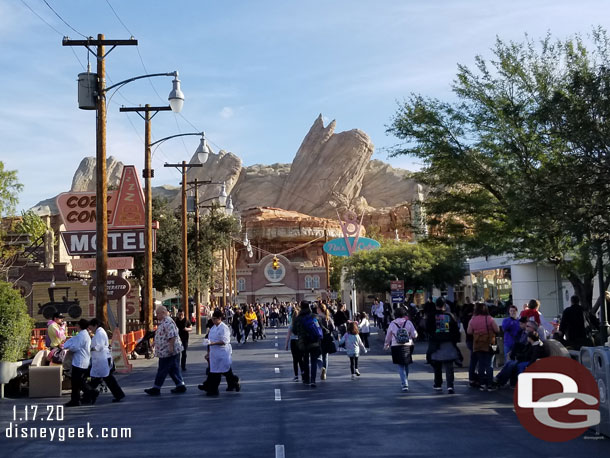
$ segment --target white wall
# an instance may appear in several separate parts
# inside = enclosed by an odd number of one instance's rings
[[[521,310],[522,305],[532,299],[538,299],[541,304],[540,310],[545,317],[549,319],[562,313],[563,309],[563,296],[562,283],[559,279],[555,267],[533,263],[512,265],[511,270],[513,299],[513,303]]]

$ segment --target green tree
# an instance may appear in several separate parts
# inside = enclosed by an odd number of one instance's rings
[[[171,208],[167,199],[154,197],[152,202],[153,208],[153,220],[158,221],[159,225],[156,236],[156,250],[153,256],[153,284],[155,289],[162,291],[169,289],[180,288],[182,281],[182,268],[183,264],[182,245],[182,226],[180,212]],[[188,254],[187,258],[189,274],[189,295],[194,290],[198,277],[202,286],[209,284],[210,268],[215,261],[214,252],[222,248],[226,248],[231,240],[238,232],[238,226],[236,218],[227,216],[218,211],[214,211],[208,216],[201,218],[199,233],[199,263],[197,263],[195,245],[195,224],[190,217],[187,226],[187,244]],[[144,280],[144,260],[142,255],[136,257],[133,273],[142,284]]]
[[[18,201],[18,193],[22,190],[23,186],[18,181],[16,171],[5,170],[4,163],[0,160],[0,217],[4,218],[4,217],[13,215]]]
[[[0,160],[0,274],[7,279],[8,271],[15,259],[17,252],[17,247],[6,243],[6,235],[13,230],[14,220],[6,217],[13,216],[18,202],[18,194],[21,190],[23,186],[18,181],[16,171],[5,170],[4,164]]]
[[[34,321],[29,315],[25,301],[11,283],[0,281],[0,361],[16,361],[24,357],[30,342],[30,336]]]
[[[190,224],[189,237],[189,288],[191,292],[195,289],[198,280],[202,290],[207,286],[209,287],[211,280],[210,276],[211,268],[217,261],[215,254],[218,250],[224,249],[228,247],[233,239],[239,235],[239,226],[236,217],[225,215],[220,209],[212,209],[208,215],[200,218],[199,231],[199,257],[197,262],[195,245],[197,236],[194,223]]]
[[[588,50],[580,36],[554,42],[549,35],[538,43],[527,38],[523,43],[496,41],[490,61],[477,55],[474,70],[460,64],[452,88],[457,101],[448,102],[412,94],[398,109],[387,131],[404,141],[392,150],[392,155],[411,155],[423,160],[424,168],[414,176],[430,188],[425,207],[432,233],[438,239],[461,246],[471,255],[511,254],[517,257],[556,263],[573,284],[583,303],[590,308],[595,269],[590,260],[607,215],[610,187],[600,165],[607,165],[606,142],[606,126],[602,124],[610,97],[604,69],[610,67],[608,40],[604,31],[596,30],[591,37],[594,49]],[[590,138],[587,128],[593,125],[599,126]]]
[[[466,273],[465,259],[457,249],[445,245],[421,243],[415,244],[391,240],[383,240],[380,249],[356,253],[346,260],[345,264],[349,277],[354,278],[358,287],[377,293],[382,293],[390,290],[390,280],[404,280],[406,290],[422,288],[430,289],[434,286],[441,288],[447,285],[460,283]]]
[[[42,218],[31,210],[26,211],[22,211],[21,215],[21,219],[17,222],[16,226],[16,230],[21,233],[29,235],[31,240],[35,240],[44,235],[47,230],[47,226]]]

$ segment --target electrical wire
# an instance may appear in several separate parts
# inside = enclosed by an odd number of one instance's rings
[[[22,3],[35,15],[43,22],[49,27],[61,36],[62,36],[63,38],[64,34],[60,32],[52,25],[48,22],[31,8],[24,0],[21,0],[21,4]]]
[[[80,35],[84,38],[86,39],[89,38],[77,30],[73,27],[58,14],[49,4],[46,0],[42,0],[52,12],[68,27],[76,33]]]

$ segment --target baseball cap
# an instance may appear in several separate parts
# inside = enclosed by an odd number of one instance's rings
[[[64,316],[64,315],[58,312],[57,312],[53,314],[53,319],[58,318],[62,318],[63,320]]]

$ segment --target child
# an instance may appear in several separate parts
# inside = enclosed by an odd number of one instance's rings
[[[367,351],[370,349],[369,344],[370,326],[367,313],[365,312],[361,312],[360,315],[359,329],[362,340]]]
[[[359,335],[358,324],[354,320],[347,323],[347,332],[341,338],[339,343],[345,345],[345,350],[350,360],[350,368],[352,376],[352,380],[357,376],[361,375],[358,369],[358,359],[361,348],[365,354],[367,351]]]

